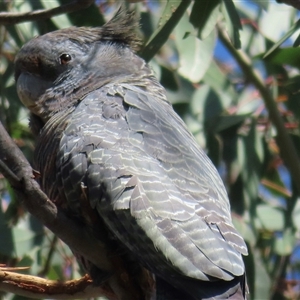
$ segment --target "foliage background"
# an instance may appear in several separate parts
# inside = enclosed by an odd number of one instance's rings
[[[129,0],[124,4],[135,10],[141,19],[140,33],[145,43],[141,55],[148,60],[163,84],[175,109],[179,113],[218,169],[229,193],[234,223],[245,239],[249,248],[249,256],[245,258],[250,295],[249,299],[298,299],[300,294],[300,210],[299,191],[296,186],[300,178],[292,178],[290,170],[281,157],[282,145],[278,140],[276,127],[270,118],[264,97],[251,76],[253,69],[262,78],[265,90],[269,91],[284,123],[285,130],[293,141],[293,147],[300,153],[299,121],[300,115],[299,85],[300,51],[298,45],[299,13],[292,7],[270,1],[190,0],[151,0],[137,1]],[[31,266],[27,273],[62,280],[80,277],[80,270],[70,250],[37,220],[25,212],[7,183],[0,173],[0,263],[10,266]],[[98,1],[83,11],[57,16],[50,19],[11,25],[0,25],[0,120],[31,162],[34,145],[34,140],[27,126],[27,112],[18,100],[13,76],[14,58],[21,46],[32,37],[54,30],[71,26],[100,26],[113,15],[120,3],[113,1]],[[21,1],[0,1],[0,12],[25,12],[58,6],[70,2],[66,0],[25,0]],[[239,51],[229,47],[224,39],[224,29],[235,48],[242,47]],[[241,67],[238,58],[239,53],[249,62],[248,67]],[[23,297],[1,293],[0,298],[17,300]],[[271,48],[272,54],[263,57]],[[300,168],[296,160],[294,168]]]

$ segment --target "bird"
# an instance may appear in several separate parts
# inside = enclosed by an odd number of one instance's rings
[[[147,63],[137,54],[143,43],[137,33],[139,22],[135,13],[120,9],[113,18],[101,27],[72,27],[50,32],[32,39],[21,48],[15,59],[15,78],[18,96],[30,112],[29,126],[36,137],[36,146],[34,156],[34,166],[41,174],[39,182],[42,189],[52,201],[70,217],[92,231],[94,236],[106,246],[102,254],[113,267],[96,266],[85,256],[74,253],[83,267],[97,284],[107,284],[115,293],[118,299],[151,299],[151,293],[156,290],[156,299],[180,299],[184,300],[215,299],[246,299],[247,284],[243,256],[248,254],[245,241],[233,226],[227,192],[217,170],[181,119],[173,109],[164,89]],[[114,275],[117,280],[115,286],[110,280]]]

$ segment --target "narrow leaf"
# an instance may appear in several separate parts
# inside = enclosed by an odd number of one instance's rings
[[[187,14],[185,14],[181,19],[178,25],[175,30],[175,41],[178,49],[179,55],[179,62],[180,66],[178,70],[179,74],[188,79],[192,82],[196,83],[200,81],[208,69],[213,56],[213,52],[215,45],[216,35],[214,31],[204,40],[200,40],[192,36],[188,36],[187,38],[183,39],[185,33],[193,31],[193,28],[189,21]]]
[[[190,17],[190,22],[194,27],[198,29],[199,33],[199,37],[202,39],[208,36],[212,30],[213,30],[218,19],[219,14],[219,10],[218,9],[221,2],[220,0],[212,0],[210,1],[195,1],[192,10]]]
[[[223,2],[224,4],[230,20],[231,22],[233,32],[232,33],[232,40],[234,47],[238,49],[241,48],[241,44],[239,32],[242,28],[241,22],[238,14],[232,0],[224,0]]]
[[[298,35],[298,36],[294,42],[293,45],[293,47],[298,47],[300,44],[300,35]]]
[[[162,46],[167,40],[170,34],[173,30],[181,18],[191,2],[191,0],[187,0],[177,1],[176,2],[169,0],[167,3],[158,27],[152,35],[146,45],[141,54],[141,55],[146,61],[150,61]]]
[[[268,56],[275,50],[284,42],[299,29],[300,29],[300,18],[288,31],[281,39],[277,42],[267,51],[263,57],[264,58],[266,58]]]

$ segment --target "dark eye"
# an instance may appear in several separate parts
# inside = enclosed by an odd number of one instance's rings
[[[67,54],[62,54],[60,57],[60,64],[64,65],[67,64],[68,64],[69,60],[70,62],[72,58],[71,55]]]

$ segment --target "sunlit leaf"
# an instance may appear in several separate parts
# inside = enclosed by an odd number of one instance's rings
[[[166,41],[172,31],[180,20],[187,8],[191,2],[190,0],[173,1],[169,0],[168,1],[162,16],[157,28],[148,41],[146,45],[141,54],[141,55],[147,62],[153,57]]]
[[[187,15],[184,15],[177,26],[175,31],[176,35],[176,43],[179,53],[179,62],[180,66],[178,70],[181,75],[193,82],[199,82],[206,72],[209,66],[212,59],[216,36],[214,31],[209,37],[202,41],[192,36],[188,36],[187,38],[183,39],[185,33],[193,30],[193,26],[189,23]]]
[[[250,224],[245,223],[245,222],[242,218],[235,215],[232,216],[233,223],[235,227],[238,231],[248,243],[252,246],[254,246],[256,242],[256,237],[253,231],[249,225]]]
[[[203,81],[207,84],[208,84],[212,87],[217,91],[219,91],[222,93],[231,97],[231,100],[235,99],[237,95],[226,73],[222,72],[222,71],[218,65],[213,61],[212,61],[208,69],[203,78]]]
[[[284,226],[284,214],[282,210],[275,208],[274,208],[269,205],[263,204],[259,204],[256,209],[258,218],[259,218],[262,224],[263,228],[268,230],[271,231],[278,231],[283,230]]]
[[[281,39],[277,42],[264,54],[264,58],[266,58],[268,56],[275,50],[291,36],[298,30],[300,29],[300,18],[287,32]]]
[[[66,15],[62,14],[64,15],[59,15],[52,18],[52,20],[58,28],[64,28],[72,26],[72,24]],[[45,0],[42,0],[41,2],[45,9],[52,9],[60,6],[60,2],[57,0],[53,0],[49,1]]]
[[[243,115],[223,115],[218,118],[217,124],[215,128],[215,131],[218,132],[222,131],[236,125],[240,124],[251,115],[249,114],[245,114]]]
[[[237,151],[238,155],[238,161],[240,165],[242,178],[244,182],[244,195],[248,205],[251,205],[252,203],[256,203],[258,196],[258,189],[261,173],[262,166],[261,155],[261,151],[256,148],[257,144],[260,138],[257,133],[255,129],[255,120],[252,120],[248,134],[241,135],[237,143],[238,147]]]
[[[252,299],[269,299],[270,288],[272,282],[270,278],[264,263],[261,257],[261,253],[256,249],[254,253],[255,269],[255,288],[254,295],[250,297],[252,297]]]
[[[227,28],[231,37],[231,39],[235,48],[240,49],[241,47],[240,36],[239,32],[242,28],[241,22],[239,16],[237,12],[234,4],[232,0],[223,0],[223,7],[226,9],[223,9],[227,25]]]
[[[284,230],[283,234],[275,240],[275,249],[274,249],[277,254],[285,256],[291,254],[295,245],[295,234],[291,228],[287,228],[289,229]]]
[[[300,68],[300,63],[299,59],[300,53],[300,49],[298,48],[284,48],[282,49],[277,49],[272,52],[272,54],[270,54],[266,57],[266,61],[273,64],[282,65],[289,65],[295,67]]]
[[[210,1],[195,1],[190,16],[190,21],[193,26],[198,29],[200,39],[204,39],[212,32],[210,31],[214,30],[216,24],[219,18],[220,13],[220,9],[219,5],[221,2],[221,0],[214,0]]]

